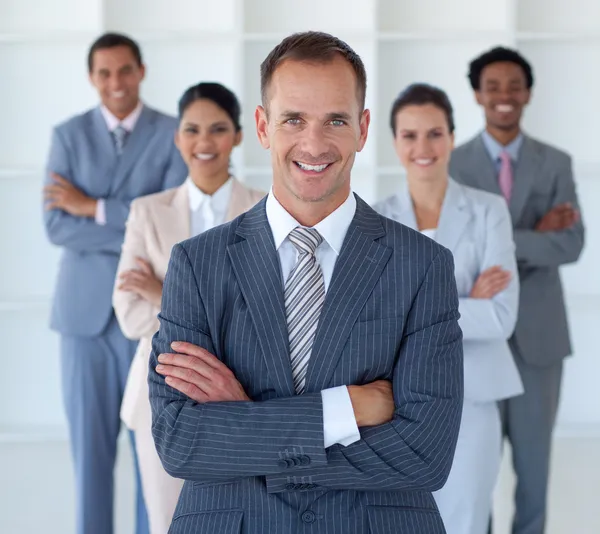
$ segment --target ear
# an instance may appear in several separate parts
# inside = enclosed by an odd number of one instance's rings
[[[255,112],[255,117],[257,133],[260,142],[264,149],[270,149],[270,143],[268,135],[268,119],[267,112],[263,106],[258,105]]]
[[[243,133],[241,129],[240,131],[236,132],[233,146],[236,147],[240,145],[243,139]]]
[[[174,143],[177,149],[180,150],[180,142],[179,129],[177,129],[174,134]]]
[[[455,145],[455,134],[454,132],[450,134],[450,147],[451,151],[454,149]]]
[[[141,74],[140,81],[144,80],[146,72],[146,68],[144,64],[143,63],[140,67],[140,72]]]
[[[527,96],[525,101],[524,104],[525,105],[529,104],[532,94],[532,89],[528,89],[530,90],[527,90]]]
[[[366,143],[368,135],[368,131],[371,117],[369,109],[366,109],[362,112],[359,125],[360,133],[358,144],[357,152],[362,151]]]
[[[474,93],[476,101],[479,104],[477,105],[483,106],[481,91],[480,90],[476,90]]]

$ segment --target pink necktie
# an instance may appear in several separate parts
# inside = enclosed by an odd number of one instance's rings
[[[513,177],[511,161],[510,155],[506,151],[502,151],[500,155],[501,164],[499,174],[499,186],[501,191],[507,202],[510,201],[513,183]]]

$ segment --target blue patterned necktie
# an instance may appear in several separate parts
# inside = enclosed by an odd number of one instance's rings
[[[117,155],[121,155],[127,138],[128,132],[123,126],[119,125],[112,132],[115,144]]]

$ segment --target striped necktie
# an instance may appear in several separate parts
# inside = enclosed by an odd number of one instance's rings
[[[121,155],[127,138],[128,132],[123,126],[119,125],[112,131],[115,143],[116,150],[118,155]]]
[[[289,341],[289,347],[295,391],[300,394],[304,391],[306,375],[309,361],[322,307],[325,299],[325,287],[323,274],[315,256],[316,249],[324,240],[317,230],[310,228],[297,227],[287,236],[298,252],[298,260],[288,278],[285,286],[284,295]]]

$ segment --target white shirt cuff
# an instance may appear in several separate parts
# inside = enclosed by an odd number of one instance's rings
[[[106,223],[106,214],[105,203],[104,199],[98,199],[97,202],[95,217],[95,222],[99,225],[105,225]]]
[[[346,446],[360,440],[360,436],[347,386],[338,387],[321,390],[323,409],[324,441],[324,447],[327,448],[337,443]]]

